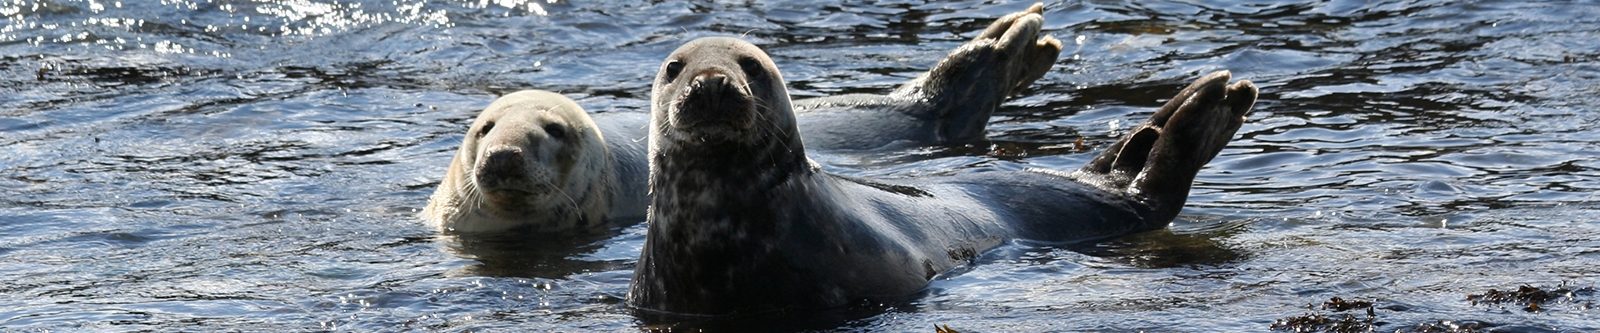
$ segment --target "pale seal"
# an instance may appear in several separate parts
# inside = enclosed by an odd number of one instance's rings
[[[850,304],[896,302],[917,293],[934,277],[1011,238],[1063,243],[1099,239],[1165,227],[1181,209],[1195,174],[1228,143],[1255,101],[1257,89],[1246,80],[1229,86],[1226,71],[1207,75],[1184,90],[1143,125],[1083,169],[1073,172],[1046,170],[997,171],[883,181],[829,175],[807,157],[806,147],[780,76],[758,47],[733,38],[706,38],[689,42],[668,56],[652,90],[648,227],[646,241],[626,300],[648,320],[655,316],[734,316],[838,307]]]
[[[591,227],[606,216],[617,181],[613,158],[599,129],[586,112],[573,101],[561,95],[543,91],[521,91],[499,98],[482,111],[470,128],[444,177],[422,213],[423,218],[444,231],[465,233],[525,228],[543,232],[554,232]]]
[[[645,150],[650,115],[630,112],[610,112],[591,114],[593,125],[579,126],[585,112],[566,98],[547,92],[518,92],[495,101],[474,124],[445,177],[422,216],[447,232],[493,232],[519,228],[558,233],[607,225],[606,220],[642,221],[647,203]],[[855,94],[796,100],[792,105],[808,149],[841,154],[899,144],[921,145],[959,143],[982,140],[989,117],[1006,98],[1016,94],[1049,71],[1061,49],[1060,41],[1042,34],[1042,5],[1035,5],[1025,10],[1002,17],[972,39],[949,53],[930,70],[885,95]],[[568,125],[587,139],[596,138],[604,144],[582,143],[585,149],[573,151],[583,156],[582,170],[567,169],[555,160],[528,159],[520,170],[532,173],[527,179],[554,175],[563,181],[595,181],[587,186],[576,183],[543,192],[528,188],[516,193],[527,205],[495,208],[480,202],[473,182],[482,146],[475,138],[484,122],[510,114],[541,119],[541,110],[554,110]],[[749,66],[763,71],[729,73],[740,76],[750,74],[774,78],[770,83],[781,89],[784,84],[771,60],[764,55],[741,60],[759,63]],[[521,135],[536,139],[546,136],[539,126],[523,126]],[[493,129],[508,138],[519,137],[501,124]],[[784,96],[782,112],[790,113],[788,96]],[[574,144],[559,140],[549,143],[556,146]],[[607,163],[595,158],[598,153]]]

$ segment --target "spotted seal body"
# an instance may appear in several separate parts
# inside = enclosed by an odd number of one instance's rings
[[[646,179],[649,114],[614,112],[588,114],[569,100],[549,92],[533,91],[514,93],[494,102],[475,122],[449,170],[422,215],[444,231],[463,233],[531,229],[545,234],[599,228],[607,220],[642,221],[647,203]],[[1005,98],[1015,94],[1049,71],[1061,49],[1060,41],[1040,33],[1042,6],[1037,6],[1002,17],[973,39],[950,53],[930,70],[886,95],[854,94],[790,101],[785,94],[782,112],[798,113],[796,120],[809,150],[842,153],[889,146],[953,143],[981,140],[990,115]],[[550,110],[561,111],[555,119],[593,117],[590,121],[568,120],[570,124],[592,124],[572,127],[586,137],[603,143],[580,143],[589,148],[574,151],[584,156],[578,170],[546,160],[530,159],[519,169],[530,174],[527,178],[573,174],[560,180],[593,183],[586,186],[546,187],[562,191],[522,188],[518,198],[526,205],[501,207],[478,200],[496,197],[476,191],[473,175],[494,174],[481,171],[482,126],[498,118],[514,116],[539,121]],[[502,123],[493,127],[495,138],[542,138],[547,136],[539,126],[506,127]],[[777,72],[765,55],[760,61]],[[556,140],[553,145],[579,144]],[[772,83],[781,88],[781,80]]]
[[[759,48],[735,38],[706,38],[687,43],[666,59],[652,90],[649,232],[628,295],[628,304],[646,315],[728,316],[835,307],[860,302],[892,302],[917,293],[935,276],[1010,238],[1063,242],[1099,239],[1165,227],[1181,209],[1195,174],[1232,138],[1255,101],[1256,88],[1246,81],[1229,86],[1227,72],[1210,74],[1184,90],[1144,124],[1084,168],[1072,172],[1051,170],[999,171],[885,181],[840,177],[823,171],[806,157],[806,146],[779,74]]]

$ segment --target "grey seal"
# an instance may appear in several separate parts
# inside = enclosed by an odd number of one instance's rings
[[[807,157],[806,142],[780,78],[757,46],[732,38],[705,38],[685,44],[668,57],[653,86],[650,146],[648,233],[626,300],[642,316],[735,316],[838,307],[850,304],[896,302],[917,293],[934,277],[1007,240],[1022,239],[1049,242],[1089,241],[1166,227],[1182,208],[1195,174],[1231,140],[1255,102],[1258,90],[1247,80],[1230,85],[1228,72],[1208,74],[1186,88],[1144,123],[1079,170],[990,171],[881,181],[828,174]]]

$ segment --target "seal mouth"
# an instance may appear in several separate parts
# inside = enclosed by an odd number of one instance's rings
[[[488,195],[496,197],[527,197],[534,196],[547,191],[543,190],[548,190],[548,186],[541,186],[545,189],[533,189],[513,187],[503,187],[487,188],[483,189],[483,192]]]
[[[715,72],[708,72],[695,77],[682,91],[673,107],[673,122],[679,131],[704,134],[739,134],[751,128],[755,112],[755,101],[746,85],[739,84],[732,78],[724,74]]]
[[[510,179],[504,178],[484,177],[480,177],[475,181],[479,191],[487,197],[510,198],[526,198],[539,196],[550,192],[554,190],[553,186],[548,184],[524,177]]]
[[[478,182],[479,195],[488,207],[492,207],[496,210],[509,212],[514,211],[519,211],[532,207],[529,202],[542,200],[557,191],[553,186],[525,179],[507,180],[489,182]]]

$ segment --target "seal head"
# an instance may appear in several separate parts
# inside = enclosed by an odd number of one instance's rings
[[[571,100],[558,94],[542,91],[522,91],[499,98],[486,108],[473,123],[443,180],[423,213],[424,218],[446,232],[468,233],[528,229],[541,232],[580,229],[602,224],[608,204],[607,185],[614,181],[606,145],[594,123],[584,110]]]
[[[713,37],[696,40],[681,47],[665,60],[653,86],[652,96],[653,114],[652,139],[663,139],[666,147],[677,147],[669,143],[687,140],[716,143],[710,146],[741,146],[754,148],[766,144],[798,147],[801,141],[794,130],[795,120],[781,74],[767,55],[755,46],[735,38]],[[662,131],[663,126],[680,130]]]
[[[655,174],[651,181],[665,180],[710,185],[712,179],[726,179],[727,173],[749,173],[746,179],[755,183],[739,184],[740,188],[772,184],[780,181],[793,170],[806,168],[810,163],[805,157],[790,100],[781,75],[769,57],[755,45],[734,38],[712,37],[695,40],[679,48],[664,61],[652,89],[651,160],[652,170],[682,170],[683,174]],[[761,167],[751,167],[758,160],[772,163]],[[674,158],[677,156],[695,156],[699,158]]]

